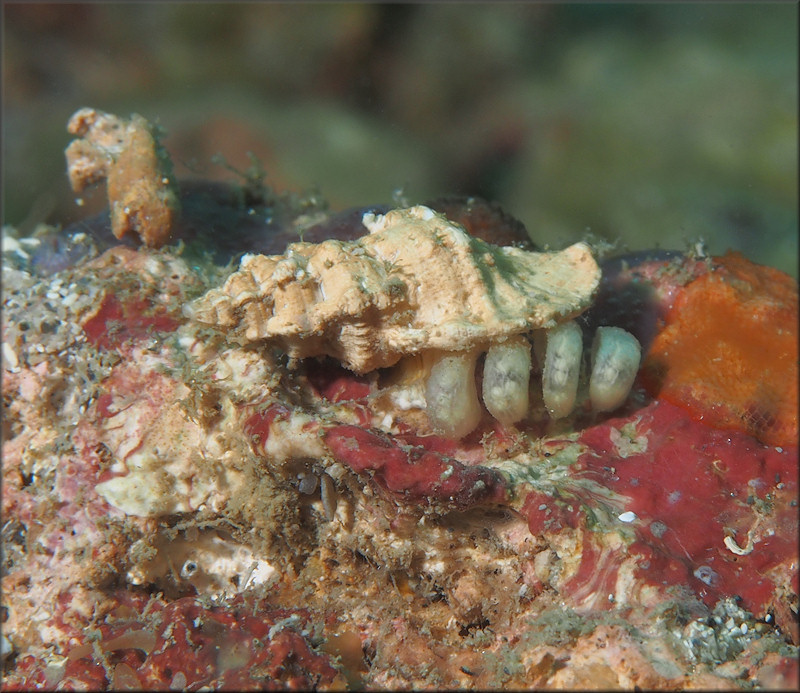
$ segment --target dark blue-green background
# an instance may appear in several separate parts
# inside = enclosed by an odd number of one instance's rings
[[[797,275],[798,10],[797,3],[541,4],[200,4],[162,3],[57,5],[3,4],[3,220],[29,234],[38,222],[66,223],[98,207],[102,195],[76,209],[64,175],[65,124],[73,110],[86,105],[124,115],[135,111],[165,126],[179,176],[227,177],[230,172],[210,161],[215,152],[242,169],[248,149],[259,155],[277,189],[303,189],[316,185],[335,208],[389,201],[399,188],[412,203],[444,193],[479,194],[496,200],[525,223],[536,243],[561,246],[589,232],[633,250],[657,246],[682,249],[703,237],[714,254],[735,247],[753,259]]]

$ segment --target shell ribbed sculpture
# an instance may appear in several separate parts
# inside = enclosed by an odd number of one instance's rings
[[[264,341],[276,343],[294,359],[323,355],[329,355],[359,374],[392,365],[405,356],[433,349],[455,353],[485,347],[534,329],[552,328],[587,309],[602,275],[587,245],[579,242],[559,252],[540,253],[492,245],[468,235],[462,228],[426,207],[418,206],[377,215],[365,214],[363,222],[369,234],[355,241],[328,240],[318,244],[293,243],[282,256],[251,255],[243,257],[239,270],[230,276],[221,288],[211,290],[188,309],[194,319],[225,331],[230,339],[243,344]]]

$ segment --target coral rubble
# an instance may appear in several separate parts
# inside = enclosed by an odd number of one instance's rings
[[[696,305],[711,296],[738,320],[791,332],[798,287],[782,275],[735,257],[641,256],[600,274],[593,258],[577,246],[584,268],[534,300],[538,313],[516,294],[541,278],[508,280],[493,273],[526,263],[527,251],[491,246],[491,226],[504,218],[451,200],[441,215],[420,207],[368,217],[372,233],[357,242],[365,210],[313,222],[287,214],[285,235],[310,227],[334,237],[290,245],[285,254],[248,261],[218,289],[229,269],[185,259],[180,248],[114,247],[53,272],[37,271],[34,239],[4,239],[3,399],[3,688],[233,688],[586,688],[797,687],[797,545],[798,447],[787,435],[797,416],[779,379],[796,379],[796,364],[781,338],[764,388],[755,390],[748,331],[724,331]],[[429,420],[424,399],[455,374],[487,408],[472,407],[468,433]],[[403,335],[421,314],[427,331],[461,341],[398,349],[396,340],[346,331],[367,313],[372,331]],[[315,315],[321,294],[338,291],[348,299],[333,316]],[[435,302],[463,268],[463,302],[444,305]],[[425,277],[411,268],[427,247],[442,266]],[[581,369],[584,342],[599,332],[595,369]],[[392,238],[393,219],[413,225],[415,247]],[[265,332],[267,299],[292,316]],[[728,387],[719,387],[717,357],[743,377]],[[631,387],[616,380],[635,371],[641,343],[645,366]],[[769,400],[772,425],[747,423]],[[448,218],[457,212],[464,227],[482,227],[479,243]],[[379,285],[380,305],[353,287]],[[413,224],[434,221],[439,245]],[[262,274],[242,272],[254,263],[269,265]]]

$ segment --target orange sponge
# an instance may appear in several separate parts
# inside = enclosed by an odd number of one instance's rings
[[[693,417],[715,427],[744,431],[769,445],[797,445],[798,427],[798,286],[792,278],[777,270],[752,263],[738,253],[731,252],[716,260],[715,268],[689,284],[678,298],[667,316],[667,325],[655,339],[644,364],[643,382],[651,393],[687,409]]]

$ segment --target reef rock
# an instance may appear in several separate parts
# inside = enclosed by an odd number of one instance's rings
[[[245,255],[238,270],[220,288],[209,291],[187,310],[193,319],[225,331],[231,340],[243,344],[266,341],[279,345],[293,359],[329,355],[359,374],[395,364],[404,356],[430,350],[461,352],[487,346],[534,329],[551,328],[586,310],[600,281],[600,270],[586,244],[579,242],[559,252],[542,253],[492,245],[468,235],[463,228],[423,205],[381,214],[366,213],[362,220],[369,234],[355,241],[328,240],[318,244],[294,243],[280,256]]]

